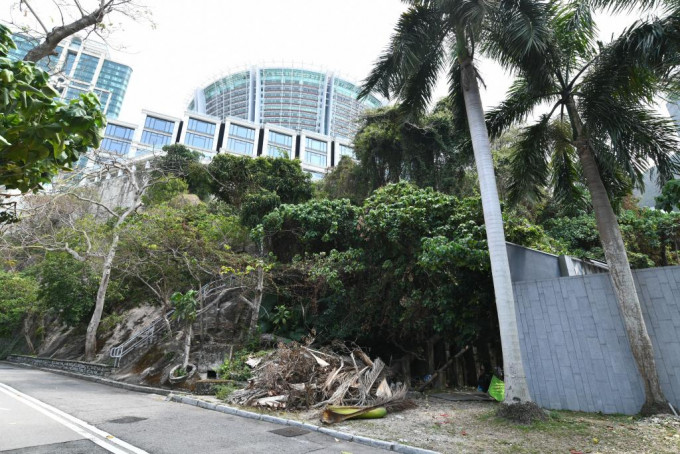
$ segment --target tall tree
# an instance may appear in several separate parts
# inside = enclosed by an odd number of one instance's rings
[[[402,108],[411,113],[421,113],[427,106],[440,72],[446,67],[448,71],[454,118],[462,129],[468,129],[477,168],[489,249],[503,353],[506,383],[506,403],[531,401],[521,356],[514,300],[501,213],[490,147],[479,88],[475,59],[479,50],[504,62],[525,62],[532,59],[543,47],[550,34],[543,22],[545,3],[526,0],[504,0],[496,2],[482,2],[466,0],[411,0],[409,9],[401,16],[390,43],[364,84],[362,96],[375,89],[386,97],[394,96],[401,102]]]
[[[93,313],[87,328],[85,340],[85,359],[93,360],[97,352],[96,335],[104,309],[114,260],[118,251],[122,231],[128,220],[142,204],[142,200],[147,190],[161,178],[156,172],[150,172],[137,168],[133,162],[119,160],[115,157],[96,151],[87,154],[88,159],[94,160],[94,166],[70,175],[55,183],[55,194],[45,195],[45,201],[40,204],[40,198],[33,204],[35,208],[22,210],[23,221],[2,240],[8,247],[14,249],[40,249],[50,251],[62,251],[69,254],[76,260],[82,262],[91,261],[97,264],[100,277],[96,294]],[[126,182],[129,195],[128,204],[121,208],[115,202],[95,194],[89,194],[79,185],[84,181],[101,181],[116,176],[120,173],[122,181]],[[86,212],[96,212],[94,225],[90,229],[79,224],[79,216],[74,209],[61,210],[59,206],[62,199],[71,199],[80,203]],[[59,226],[67,228],[59,230]]]
[[[517,201],[526,198],[540,198],[542,189],[551,182],[554,198],[565,203],[583,203],[582,180],[589,192],[600,238],[632,351],[644,383],[646,398],[643,412],[665,407],[665,398],[660,387],[651,343],[643,318],[623,239],[611,201],[629,190],[631,184],[641,186],[644,172],[654,161],[661,181],[671,178],[680,164],[672,157],[678,146],[672,123],[654,113],[651,106],[654,96],[673,82],[680,49],[680,15],[674,10],[662,18],[638,21],[608,45],[595,42],[597,31],[593,18],[593,4],[615,4],[616,8],[628,7],[632,3],[625,0],[617,2],[574,0],[566,3],[554,2],[549,11],[549,22],[554,33],[531,70],[515,65],[520,72],[505,101],[488,115],[489,130],[494,136],[513,124],[523,121],[538,108],[549,103],[553,105],[535,124],[525,128],[512,159],[514,181],[510,188],[510,200]]]

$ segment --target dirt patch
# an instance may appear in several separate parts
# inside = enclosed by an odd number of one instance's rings
[[[330,427],[339,431],[433,450],[443,453],[562,453],[566,454],[591,453],[680,453],[680,419],[666,415],[647,418],[640,418],[621,415],[603,415],[564,411],[547,411],[545,421],[524,425],[509,422],[496,416],[500,404],[492,402],[455,402],[425,396],[416,400],[418,408],[395,414],[388,414],[384,419],[346,421]],[[319,425],[320,411],[289,412],[258,410],[249,407],[243,409],[277,415],[284,418],[299,420]]]

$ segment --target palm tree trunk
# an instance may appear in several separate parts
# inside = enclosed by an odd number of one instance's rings
[[[478,175],[489,251],[501,340],[505,380],[505,402],[510,404],[531,401],[523,365],[521,354],[513,291],[502,219],[490,146],[475,70],[471,58],[461,59],[463,90],[467,116]]]
[[[589,141],[573,99],[567,103],[567,109],[576,137],[575,143],[587,185],[591,198],[599,234],[610,272],[611,279],[632,352],[643,380],[646,400],[641,412],[647,413],[665,409],[666,400],[660,386],[651,340],[647,332],[620,228],[604,185]]]

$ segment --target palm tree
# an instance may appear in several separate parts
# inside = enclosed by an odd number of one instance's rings
[[[660,181],[670,179],[680,166],[673,157],[678,145],[671,122],[657,115],[650,106],[656,93],[673,83],[680,50],[680,15],[673,11],[664,18],[637,22],[607,46],[595,42],[596,31],[591,0],[573,0],[568,3],[554,3],[550,9],[549,23],[555,34],[544,51],[543,65],[530,71],[522,71],[512,86],[505,101],[486,116],[492,137],[516,123],[522,122],[540,106],[552,106],[534,124],[525,128],[512,158],[514,180],[509,191],[510,201],[541,198],[541,190],[550,184],[557,202],[583,205],[584,200],[583,179],[589,193],[612,282],[633,354],[644,383],[646,399],[642,412],[664,408],[666,400],[660,387],[651,343],[644,321],[618,222],[610,197],[630,189],[631,184],[641,186],[643,174],[651,161],[656,164]]]
[[[387,98],[394,97],[398,99],[404,112],[411,115],[422,113],[431,99],[432,91],[441,71],[448,68],[451,98],[459,128],[468,129],[479,178],[500,330],[506,383],[506,403],[527,402],[530,398],[521,356],[514,300],[501,213],[488,137],[479,89],[475,58],[478,50],[505,63],[527,66],[543,48],[543,41],[549,38],[550,32],[543,25],[545,3],[527,0],[506,0],[487,2],[472,0],[414,0],[400,18],[389,45],[364,83],[362,96],[376,90]]]

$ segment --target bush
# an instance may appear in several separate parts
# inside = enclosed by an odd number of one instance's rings
[[[244,381],[250,379],[252,375],[250,367],[245,362],[249,356],[249,352],[246,350],[239,350],[233,355],[231,360],[225,358],[224,363],[220,365],[217,372],[220,378],[240,381]]]
[[[222,400],[226,400],[228,397],[230,395],[239,388],[235,386],[230,384],[225,384],[227,385],[220,385],[215,387],[215,395],[218,399]]]
[[[47,307],[56,312],[63,322],[72,327],[80,323],[90,315],[94,307],[100,277],[86,264],[78,261],[66,252],[51,252],[46,255],[45,259],[39,266],[40,283],[38,297]]]
[[[18,330],[24,317],[36,308],[37,302],[38,285],[34,278],[18,273],[10,273],[0,270],[0,336],[10,336]]]

